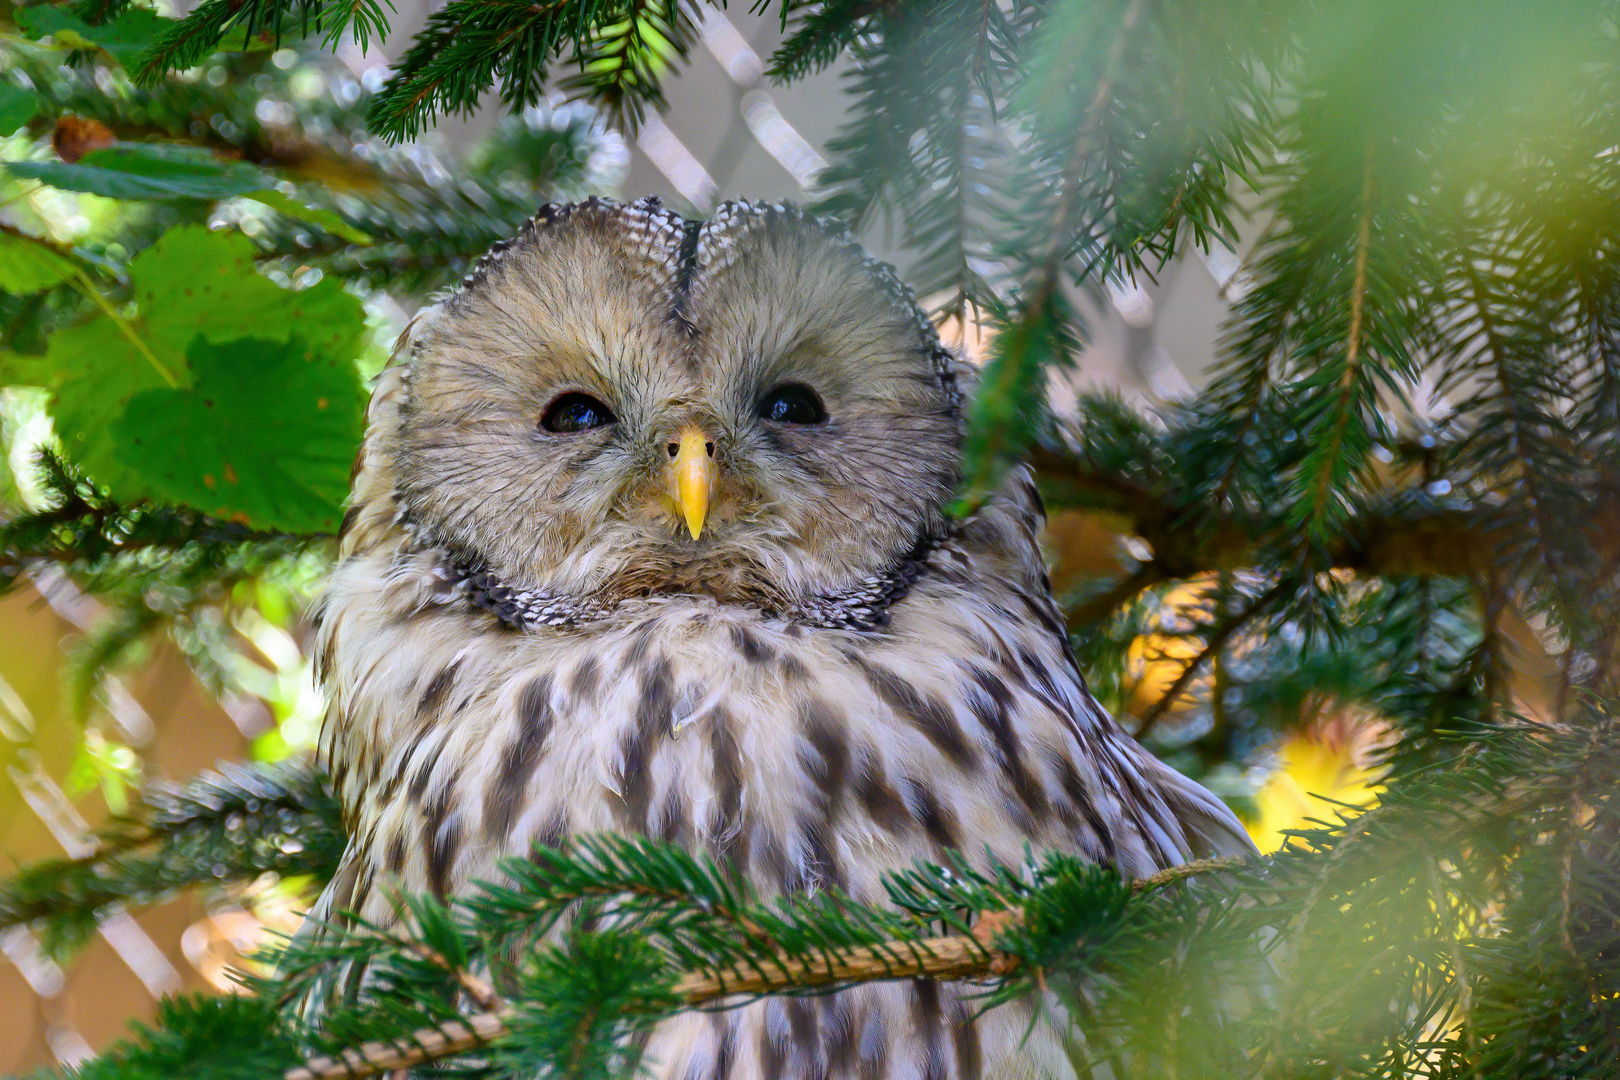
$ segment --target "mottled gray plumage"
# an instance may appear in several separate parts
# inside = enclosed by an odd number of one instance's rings
[[[325,905],[388,921],[383,882],[449,895],[493,874],[497,859],[585,832],[643,832],[725,859],[765,894],[836,886],[875,902],[882,873],[959,849],[972,861],[1022,861],[1026,849],[1071,851],[1137,876],[1198,856],[1249,850],[1241,827],[1217,799],[1144,753],[1092,699],[1070,653],[1036,545],[1042,509],[1022,470],[974,516],[953,522],[943,513],[958,479],[963,400],[973,373],[944,348],[905,287],[842,234],[792,209],[728,203],[708,223],[686,222],[650,199],[626,206],[599,200],[543,211],[523,233],[485,258],[456,293],[416,318],[374,393],[337,567],[320,609],[319,669],[330,703],[322,745],[354,839]],[[821,999],[760,1002],[732,1013],[685,1015],[662,1026],[647,1045],[657,1076],[686,1078],[1067,1076],[1069,1067],[1054,1035],[1039,1033],[1020,1049],[1028,1014],[1002,1009],[979,1020],[954,988],[919,982],[857,988]],[[702,431],[715,477],[701,536],[683,524],[669,475],[680,432]],[[785,382],[811,387],[826,406],[822,423],[779,423],[757,415],[762,396]],[[610,407],[616,422],[559,435],[537,422],[566,393],[585,393]]]

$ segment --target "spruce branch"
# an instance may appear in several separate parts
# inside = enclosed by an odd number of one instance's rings
[[[1287,534],[1278,526],[1241,513],[1213,513],[1198,531],[1182,527],[1186,510],[1153,488],[1137,484],[1132,478],[1096,468],[1081,457],[1038,444],[1027,456],[1049,507],[1094,512],[1149,542],[1155,555],[1139,574],[1151,567],[1159,580],[1185,580],[1210,571],[1247,568],[1265,564],[1268,544]],[[1489,566],[1504,523],[1490,509],[1440,504],[1428,499],[1391,499],[1383,506],[1373,505],[1351,520],[1327,550],[1328,565],[1385,577],[1471,575]],[[1608,513],[1607,503],[1594,503],[1594,517],[1600,520]]]
[[[283,37],[300,38],[308,34],[311,26],[324,35],[327,48],[351,33],[363,50],[374,36],[381,38],[388,30],[390,4],[379,0],[204,0],[181,20],[161,32],[136,65],[133,74],[142,85],[154,85],[170,72],[194,67],[210,56],[233,30],[241,30],[244,42],[262,40],[279,48]]]
[[[1478,327],[1480,353],[1474,364],[1487,369],[1496,383],[1500,421],[1480,431],[1478,438],[1501,442],[1501,456],[1514,465],[1510,488],[1536,538],[1531,545],[1510,543],[1511,532],[1504,528],[1504,548],[1511,558],[1521,563],[1529,552],[1551,583],[1558,614],[1571,629],[1583,624],[1588,596],[1582,595],[1579,581],[1590,580],[1594,554],[1578,524],[1577,496],[1567,481],[1574,474],[1578,442],[1567,429],[1556,399],[1558,385],[1537,371],[1536,356],[1551,345],[1541,337],[1546,331],[1504,309],[1503,299],[1493,294],[1472,259],[1465,259],[1458,265]],[[1517,527],[1518,521],[1505,517],[1503,526]]]
[[[96,849],[87,856],[31,864],[0,886],[0,928],[29,924],[44,929],[47,946],[59,952],[75,948],[95,926],[98,914],[113,904],[157,903],[184,888],[252,879],[267,871],[284,877],[306,875],[321,883],[330,877],[344,844],[337,808],[326,789],[324,777],[305,763],[249,767],[229,764],[180,786],[157,786],[144,791],[130,816],[116,820],[98,835]]]
[[[1316,459],[1314,475],[1310,477],[1310,508],[1301,528],[1301,538],[1319,544],[1325,533],[1324,526],[1330,499],[1343,482],[1342,476],[1345,441],[1362,389],[1365,344],[1363,330],[1367,300],[1369,255],[1372,247],[1372,229],[1377,180],[1372,149],[1369,144],[1360,197],[1359,221],[1354,246],[1354,266],[1350,289],[1348,326],[1341,372],[1338,377],[1331,430],[1323,446],[1312,449]]]
[[[1451,975],[1456,981],[1459,988],[1456,1017],[1461,1029],[1468,1056],[1472,1059],[1477,1054],[1471,1020],[1473,979],[1471,978],[1461,935],[1450,931],[1448,925],[1452,914],[1449,894],[1442,877],[1442,869],[1437,860],[1429,860],[1427,868],[1437,922],[1448,930],[1445,934],[1449,947],[1452,966]],[[1480,1075],[1476,1067],[1472,1072],[1477,1079]]]
[[[697,36],[691,0],[628,0],[612,21],[601,25],[577,48],[571,63],[579,70],[560,84],[564,90],[580,96],[600,108],[621,127],[633,131],[639,126],[648,106],[659,110],[666,105],[660,82],[673,66],[684,63]]]
[[[1488,861],[1549,859],[1561,875],[1583,873],[1589,857],[1581,847],[1572,860],[1556,831],[1573,826],[1569,797],[1577,795],[1599,815],[1608,813],[1616,767],[1613,721],[1599,710],[1579,729],[1527,729],[1482,747],[1476,760],[1404,781],[1379,808],[1300,835],[1297,843],[1262,863],[1219,858],[1181,866],[1126,885],[1104,870],[1057,858],[1031,871],[973,872],[960,863],[896,875],[889,889],[902,917],[867,914],[846,898],[787,897],[763,908],[744,897],[722,923],[735,926],[738,911],[757,919],[784,948],[734,938],[699,965],[665,966],[685,954],[669,942],[698,931],[712,917],[705,898],[726,895],[725,875],[681,850],[634,837],[592,839],[577,854],[540,850],[549,870],[508,888],[487,886],[469,921],[450,919],[431,897],[411,900],[410,932],[375,933],[287,957],[296,986],[300,966],[346,955],[381,964],[372,1029],[419,1014],[411,1000],[459,985],[474,1005],[494,1000],[490,983],[466,981],[469,961],[503,938],[485,936],[504,916],[595,895],[590,914],[604,930],[568,930],[561,946],[542,946],[495,1009],[429,1009],[432,1020],[389,1038],[358,1039],[336,1054],[310,1057],[283,1075],[292,1078],[371,1076],[476,1052],[521,1067],[607,1062],[619,1040],[684,1009],[732,1007],[762,995],[824,991],[862,982],[912,978],[962,979],[984,985],[991,1005],[1040,987],[1048,991],[1085,979],[1094,989],[1087,1035],[1133,1030],[1116,1052],[1142,1062],[1181,1052],[1181,1024],[1208,1037],[1210,1001],[1192,986],[1217,985],[1241,945],[1267,926],[1330,943],[1349,933],[1353,942],[1383,907],[1367,896],[1392,887],[1421,896],[1413,962],[1426,967],[1450,948],[1435,915],[1448,904],[1476,903],[1477,876],[1457,855],[1502,830],[1529,829],[1530,837]],[[1330,1008],[1356,985],[1324,987],[1311,964],[1286,960],[1300,992],[1281,998],[1282,1011]],[[1422,1026],[1471,991],[1443,984],[1406,1023]],[[1445,969],[1490,989],[1489,953]],[[1264,1067],[1276,1073],[1312,1047],[1289,1035]],[[1397,942],[1352,957],[1366,972],[1403,955]],[[826,915],[836,910],[844,920],[839,943],[828,944]],[[1496,998],[1486,996],[1476,1024],[1495,1023]],[[1438,880],[1445,902],[1434,899],[1437,859],[1458,870]],[[1138,987],[1168,985],[1177,993],[1137,998]],[[600,903],[616,884],[625,893],[625,905]],[[1585,933],[1585,914],[1576,912],[1570,933]],[[607,991],[601,998],[577,996],[591,986]],[[1596,765],[1588,774],[1568,766],[1577,760]],[[558,981],[573,985],[553,1001]],[[941,919],[962,929],[937,932]],[[1553,839],[1535,839],[1556,822]]]
[[[481,95],[504,70],[503,100],[519,108],[535,103],[545,72],[534,65],[556,52],[566,40],[584,41],[587,20],[596,16],[599,3],[532,3],[525,0],[456,0],[432,14],[369,109],[368,122],[373,132],[392,141],[420,134],[430,116],[472,111]],[[518,63],[503,63],[513,49],[519,50]]]
[[[1082,181],[1087,160],[1113,94],[1127,47],[1148,6],[1140,0],[1131,0],[1120,16],[1118,26],[1096,74],[1091,94],[1057,180],[1057,199],[1044,223],[1044,240],[1031,264],[1033,273],[1021,289],[1017,308],[998,332],[996,354],[985,368],[981,393],[974,399],[964,453],[967,506],[974,505],[1022,450],[1041,410],[1044,371],[1050,366],[1067,366],[1075,353],[1077,316],[1061,294],[1065,265],[1077,242],[1076,234],[1087,205],[1083,197],[1088,190]]]
[[[44,490],[44,508],[0,523],[0,590],[11,586],[30,563],[43,562],[95,567],[150,551],[178,551],[188,548],[261,548],[267,553],[290,553],[325,540],[322,536],[259,531],[235,522],[219,521],[190,509],[160,506],[123,506],[79,470],[47,448],[39,455],[39,477]]]
[[[1314,911],[1326,899],[1377,877],[1388,860],[1388,844],[1404,845],[1412,856],[1429,861],[1494,824],[1511,821],[1561,795],[1571,782],[1568,771],[1546,766],[1536,774],[1499,782],[1462,773],[1434,777],[1386,805],[1312,833],[1300,835],[1304,843],[1261,865],[1230,858],[1204,860],[1165,870],[1129,884],[1127,892],[1145,897],[1174,884],[1238,871],[1255,896],[1283,897],[1280,910],[1302,934]],[[1024,920],[996,918],[982,932],[898,938],[873,944],[826,948],[811,952],[776,952],[719,968],[688,971],[669,984],[676,1009],[733,1005],[758,995],[822,990],[864,982],[922,977],[995,983],[1022,973],[1036,977],[1030,961],[1053,946],[1039,937],[1028,938]],[[508,1038],[514,1009],[476,1012],[393,1039],[369,1042],[336,1055],[315,1057],[286,1074],[286,1080],[335,1080],[340,1077],[365,1077],[466,1054]],[[638,855],[662,856],[648,840],[601,838],[577,866],[575,874],[593,875],[603,852],[618,852],[628,870],[638,864]],[[1471,793],[1467,801],[1448,800],[1450,811],[1438,826],[1425,814],[1436,791],[1458,785]],[[965,886],[941,884],[940,905],[970,904],[984,897],[970,879]],[[1025,897],[1026,911],[1045,911],[1039,888]],[[1300,902],[1286,898],[1300,887],[1306,893]],[[913,882],[945,882],[939,876],[925,876]],[[1512,767],[1512,759],[1496,764],[1496,772]],[[1231,928],[1234,933],[1251,934],[1240,922]],[[1274,910],[1259,916],[1265,922],[1279,917]],[[1065,938],[1065,951],[1081,945]]]
[[[374,289],[420,294],[456,281],[490,245],[513,234],[541,203],[584,197],[612,179],[601,172],[610,135],[584,109],[558,114],[539,108],[506,118],[458,156],[433,143],[394,147],[366,134],[364,116],[376,96],[322,58],[303,56],[288,69],[243,58],[211,57],[196,78],[136,86],[118,74],[58,66],[25,54],[13,62],[35,85],[46,121],[94,120],[122,141],[176,143],[211,149],[221,164],[249,161],[286,186],[287,197],[342,222],[336,229],[280,212],[267,215],[227,204],[230,217],[256,217],[250,228],[266,259],[281,259],[284,273],[311,266]],[[154,237],[130,234],[119,238],[127,249],[143,248]],[[308,100],[309,83],[326,87]]]
[[[1277,604],[1286,596],[1288,582],[1284,579],[1244,604],[1239,611],[1220,615],[1208,626],[1200,628],[1204,642],[1198,654],[1187,661],[1170,685],[1141,718],[1132,735],[1139,741],[1145,740],[1162,717],[1166,715],[1181,697],[1203,666],[1213,658],[1218,656],[1235,634],[1249,627],[1258,617]]]
[[[670,992],[684,1010],[736,1004],[743,1000],[770,994],[824,990],[856,983],[919,978],[978,981],[1006,979],[1019,969],[1023,956],[995,947],[1004,932],[1021,924],[1011,911],[985,915],[970,933],[887,941],[880,944],[829,949],[815,954],[778,952],[720,969],[686,972],[675,981]],[[509,1036],[513,1008],[475,1011],[455,1021],[414,1031],[401,1039],[370,1042],[335,1055],[313,1058],[285,1074],[285,1080],[332,1080],[372,1076],[466,1054]],[[1132,891],[1144,893],[1186,880],[1234,870],[1247,865],[1247,859],[1219,858],[1192,862],[1131,882]]]
[[[730,997],[822,989],[857,982],[910,978],[966,979],[995,977],[991,967],[1001,957],[970,936],[948,936],[882,946],[858,948],[825,957],[807,958],[784,956],[719,972],[687,974],[675,983],[673,992],[686,1009],[720,1004]],[[398,1041],[368,1043],[333,1057],[317,1057],[286,1073],[285,1080],[334,1080],[366,1077],[466,1054],[508,1036],[512,1010],[474,1013],[460,1021],[417,1031]]]
[[[890,0],[833,0],[827,3],[813,4],[782,3],[782,28],[792,30],[768,61],[767,74],[778,83],[791,83],[823,70],[831,64],[862,35],[870,32],[872,19],[892,6]]]

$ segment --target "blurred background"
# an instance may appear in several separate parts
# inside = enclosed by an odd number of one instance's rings
[[[315,561],[248,584],[187,642],[153,636],[118,663],[115,677],[88,682],[84,674],[106,641],[101,607],[60,575],[35,570],[0,605],[0,851],[10,866],[93,850],[92,830],[127,805],[131,790],[148,781],[186,779],[223,761],[278,758],[309,751],[321,713],[305,652],[302,609],[319,585],[321,566]],[[688,69],[667,83],[668,107],[628,138],[590,124],[587,186],[624,199],[654,193],[680,209],[702,214],[724,198],[808,201],[825,147],[845,117],[840,66],[783,90],[764,81],[763,64],[782,36],[776,18],[749,16],[736,4],[728,13],[710,9]],[[180,989],[230,988],[226,970],[264,940],[266,929],[288,931],[298,923],[298,884],[262,881],[242,893],[195,896],[104,920],[95,939],[62,966],[51,960],[32,931],[16,926],[0,933],[0,1072],[82,1061],[121,1033],[127,1020],[151,1017],[157,998]],[[1071,385],[1053,385],[1058,410],[1082,387],[1111,389],[1146,409],[1200,386],[1213,359],[1221,320],[1245,287],[1240,253],[1218,250],[1175,261],[1153,281],[1135,281],[1082,301],[1092,310],[1093,336]],[[1193,770],[1241,809],[1262,847],[1276,847],[1284,829],[1323,812],[1311,793],[1355,803],[1371,797],[1362,765],[1380,733],[1367,719],[1324,708],[1320,717],[1284,744],[1250,746],[1243,760],[1195,763]],[[1197,586],[1165,599],[1150,632],[1120,643],[1118,668],[1097,675],[1098,689],[1131,726],[1152,715],[1156,745],[1173,747],[1210,722],[1208,680],[1176,686],[1178,704],[1156,709],[1197,646],[1177,639],[1178,618],[1208,599]],[[1139,554],[1098,520],[1068,513],[1053,519],[1048,540],[1058,591],[1077,595]],[[351,45],[307,70],[313,91],[341,100],[377,77],[428,14],[422,0],[401,0],[389,43],[366,54]],[[26,500],[26,450],[46,435],[38,405],[5,390],[3,414],[14,450],[11,473]],[[382,287],[367,296],[373,370],[419,298]],[[425,142],[435,154],[454,157],[492,129],[498,108],[446,123]],[[557,97],[549,110],[531,111],[530,126],[589,125],[591,117]],[[879,224],[863,238],[874,251],[905,269],[908,255]],[[50,208],[57,220],[93,227],[94,198]],[[972,356],[985,345],[976,327],[949,326]],[[274,62],[303,71],[304,60],[289,50]],[[0,203],[0,223],[23,208]]]

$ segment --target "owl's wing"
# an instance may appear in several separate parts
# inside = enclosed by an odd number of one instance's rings
[[[1153,786],[1182,829],[1193,858],[1247,857],[1258,853],[1248,833],[1231,809],[1213,792],[1165,764],[1123,730],[1092,695],[1068,636],[1066,626],[1050,590],[1043,559],[1035,536],[1045,525],[1046,513],[1031,471],[1025,466],[1011,474],[1005,497],[1015,526],[1001,525],[1009,551],[1024,551],[1030,563],[1024,571],[1030,581],[1039,581],[1039,588],[1029,587],[1030,602],[1043,608],[1046,617],[1040,620],[1058,643],[1086,704],[1097,712],[1098,729],[1107,733],[1104,746],[1126,759],[1125,764]],[[1083,718],[1070,716],[1082,745],[1087,737],[1079,732]]]
[[[365,861],[359,852],[355,841],[351,838],[332,878],[310,909],[293,939],[295,943],[317,941],[334,918],[352,909],[361,871]]]
[[[1244,857],[1259,854],[1246,830],[1231,809],[1217,796],[1202,785],[1160,762],[1145,750],[1141,750],[1142,756],[1150,761],[1163,796],[1180,821],[1195,858]]]
[[[291,943],[291,951],[320,943],[334,927],[340,927],[349,922],[344,913],[355,909],[357,897],[363,893],[363,877],[370,874],[368,862],[355,839],[351,837],[334,875],[305,916]],[[298,1002],[297,1014],[306,1021],[314,1020],[341,986],[352,982],[359,973],[351,971],[346,964],[343,970],[334,969],[324,974]]]

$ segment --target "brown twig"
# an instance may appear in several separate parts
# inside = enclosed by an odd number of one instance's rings
[[[1131,884],[1133,891],[1144,892],[1196,876],[1237,869],[1250,864],[1250,859],[1237,856],[1225,856],[1196,860],[1165,869],[1147,877],[1134,880]]]
[[[1150,561],[1133,573],[1123,576],[1102,592],[1082,602],[1067,611],[1067,618],[1071,626],[1080,627],[1087,626],[1109,616],[1120,607],[1132,600],[1145,589],[1164,581],[1162,570]]]
[[[407,940],[400,942],[404,947],[436,966],[450,972],[462,989],[478,1008],[485,1012],[498,1012],[502,1006],[492,984],[472,972],[451,963],[441,954],[425,945]]]
[[[1197,673],[1210,658],[1217,655],[1231,637],[1257,615],[1280,598],[1283,591],[1283,584],[1279,583],[1248,604],[1240,611],[1216,623],[1202,650],[1188,662],[1172,683],[1142,718],[1132,736],[1139,740],[1145,738],[1185,691]]]
[[[334,1080],[374,1076],[465,1053],[487,1044],[506,1034],[509,1011],[472,1013],[464,1022],[449,1022],[439,1027],[420,1029],[401,1040],[369,1042],[345,1050],[337,1056],[312,1058],[303,1065],[284,1073],[284,1080]]]
[[[949,936],[913,942],[896,942],[852,949],[827,956],[804,958],[778,956],[774,961],[730,967],[716,972],[693,972],[678,980],[672,991],[687,1007],[697,1007],[736,995],[758,995],[790,989],[809,989],[850,982],[923,977],[949,980],[992,977],[992,964],[1013,958],[985,947],[971,936]],[[510,1009],[474,1013],[463,1022],[422,1029],[401,1040],[366,1043],[335,1056],[313,1059],[285,1074],[285,1080],[333,1080],[367,1077],[473,1051],[506,1034]]]

